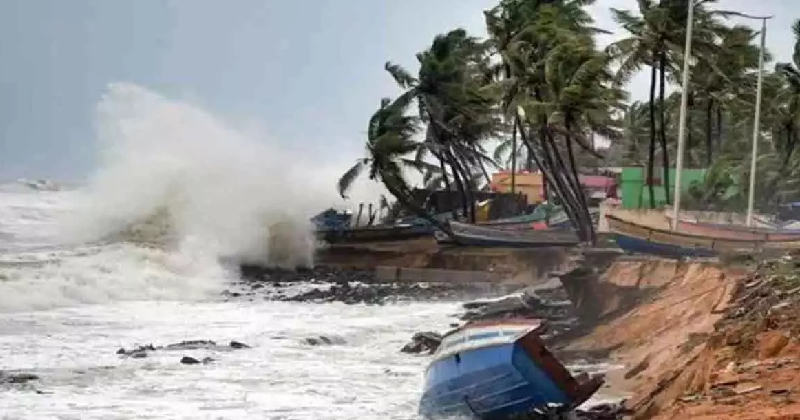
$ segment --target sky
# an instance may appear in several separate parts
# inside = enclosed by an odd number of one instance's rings
[[[93,171],[97,154],[93,116],[96,106],[108,83],[132,82],[174,98],[187,99],[226,119],[256,125],[266,133],[265,140],[302,155],[309,161],[341,162],[343,172],[363,151],[365,123],[382,98],[399,92],[383,67],[388,59],[416,71],[414,54],[427,47],[435,35],[460,26],[477,35],[484,35],[482,11],[492,7],[498,0],[124,0],[0,0],[0,181],[24,177],[79,181]],[[795,0],[719,0],[719,8],[775,16],[769,23],[767,46],[778,61],[789,61],[794,41],[789,26],[799,16]],[[608,8],[634,8],[637,0],[598,0],[591,10],[600,28],[617,31]],[[649,79],[643,74],[630,82],[633,98],[645,99]],[[607,42],[623,35],[619,32],[601,41]]]

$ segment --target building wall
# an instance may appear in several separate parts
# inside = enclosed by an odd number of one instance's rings
[[[538,173],[517,173],[514,180],[515,188],[515,193],[521,193],[527,195],[527,204],[536,204],[540,203],[544,200],[543,193],[543,186],[542,175]],[[511,192],[511,181],[512,175],[510,171],[502,171],[497,173],[492,174],[492,187],[495,191],[509,193]]]
[[[622,208],[629,209],[649,208],[650,204],[649,187],[645,184],[646,172],[646,168],[642,167],[627,167],[622,169],[621,183],[622,195]],[[666,194],[662,179],[664,171],[660,168],[656,168],[654,176],[654,192],[656,208],[662,208],[666,203]],[[682,172],[681,189],[682,193],[688,191],[693,182],[702,182],[705,174],[706,169],[684,169]],[[673,193],[675,184],[675,169],[671,168],[669,172],[669,191],[671,197]]]

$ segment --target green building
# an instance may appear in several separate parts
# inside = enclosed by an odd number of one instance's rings
[[[646,167],[626,167],[622,169],[620,181],[622,198],[622,208],[629,209],[650,208],[650,203],[649,186],[645,184],[646,172]],[[666,197],[663,182],[663,168],[656,168],[654,175],[653,189],[654,191],[656,208],[664,207],[666,203]],[[694,182],[703,182],[706,169],[683,169],[681,183],[681,191],[686,192]],[[669,192],[671,198],[674,192],[676,170],[674,168],[670,168],[669,173]]]

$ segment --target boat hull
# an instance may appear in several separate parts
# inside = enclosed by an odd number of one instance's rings
[[[563,246],[573,246],[579,243],[578,237],[573,231],[557,229],[517,231],[511,231],[450,221],[449,225],[453,234],[452,242],[464,246],[489,247],[528,248]],[[436,238],[443,238],[441,234]]]
[[[415,239],[433,235],[434,229],[429,226],[403,226],[405,227],[367,228],[344,229],[340,230],[336,229],[330,230],[317,231],[317,237],[318,239],[331,244],[338,243],[355,243],[376,242],[406,240]]]
[[[796,240],[800,239],[800,231],[785,231],[757,228],[750,228],[746,226],[718,224],[701,222],[693,222],[684,220],[680,220],[678,224],[678,230],[682,232],[698,235],[704,235],[720,237],[730,239],[753,240]]]
[[[580,385],[543,345],[538,337],[538,332],[530,328],[520,336],[518,332],[526,327],[498,326],[477,329],[452,351],[447,349],[430,364],[425,376],[425,386],[421,400],[419,412],[425,418],[434,419],[455,416],[484,419],[506,419],[524,417],[538,410],[569,411],[589,398],[602,384],[602,380],[596,378]],[[469,344],[483,340],[484,344]]]
[[[740,238],[731,238],[723,236],[699,235],[653,228],[622,220],[612,215],[606,216],[610,232],[614,234],[618,245],[627,252],[650,254],[667,257],[704,257],[713,256],[723,253],[739,254],[744,253],[757,253],[767,250],[777,250],[800,249],[800,238],[792,240],[781,239],[759,240],[751,240]]]
[[[623,234],[615,233],[615,240],[618,246],[626,252],[648,254],[675,258],[692,257],[712,257],[717,255],[717,251],[700,248],[690,248],[650,241]]]

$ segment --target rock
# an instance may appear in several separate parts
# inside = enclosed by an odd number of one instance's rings
[[[215,360],[209,357],[206,357],[201,360],[199,360],[193,357],[187,356],[185,356],[181,358],[180,363],[183,364],[191,365],[198,364],[207,364],[214,361]]]
[[[467,294],[481,294],[483,288],[478,285],[469,286],[446,284],[435,284],[379,283],[374,270],[352,270],[321,267],[305,270],[283,270],[249,266],[242,269],[243,282],[237,286],[249,287],[254,292],[265,294],[267,300],[316,303],[341,302],[348,304],[359,304],[380,305],[391,301],[410,300],[436,300],[453,298],[457,292],[462,295]],[[287,291],[279,289],[293,283],[317,284],[324,287],[315,288],[292,296]],[[230,292],[225,295],[230,297]]]
[[[12,374],[4,375],[0,371],[0,383],[15,384],[24,384],[33,381],[39,380],[39,377],[37,375],[30,373],[16,373]]]
[[[346,344],[346,342],[343,338],[334,336],[325,336],[321,335],[321,336],[312,337],[308,337],[304,339],[305,343],[312,346],[327,345],[339,345]]]
[[[185,341],[168,345],[163,348],[165,350],[184,350],[205,349],[217,347],[217,345],[214,341],[206,340],[188,340],[190,341]]]
[[[207,340],[189,340],[181,342],[157,347],[151,344],[141,346],[128,350],[121,348],[116,351],[116,354],[126,357],[137,358],[146,358],[150,352],[157,351],[192,350],[202,349],[213,350],[228,351],[232,349],[238,349],[251,348],[247,344],[237,341],[230,341],[229,346],[220,346],[215,341]]]
[[[147,356],[147,352],[151,351],[155,351],[157,348],[151,344],[146,345],[137,347],[129,350],[122,348],[117,350],[116,354],[129,357],[138,358],[142,358]]]
[[[180,363],[185,364],[200,364],[201,362],[193,357],[185,356],[181,358]]]
[[[404,353],[417,354],[427,352],[431,354],[437,350],[442,340],[442,335],[438,333],[429,331],[427,332],[419,332],[414,334],[410,342],[405,345],[400,351]]]
[[[234,349],[241,349],[246,348],[250,348],[252,347],[248,345],[237,341],[231,341],[229,344],[230,347]]]

